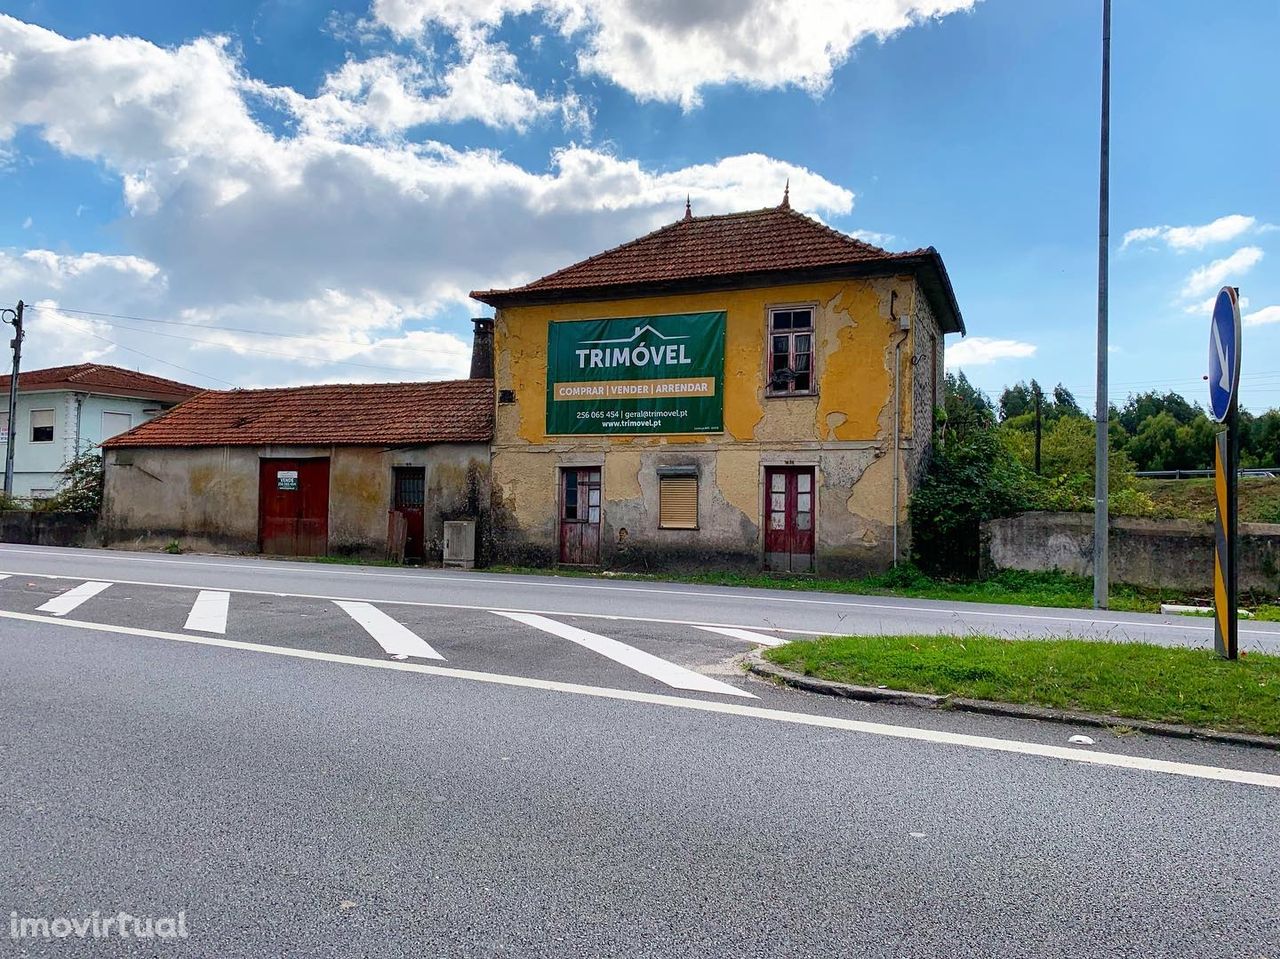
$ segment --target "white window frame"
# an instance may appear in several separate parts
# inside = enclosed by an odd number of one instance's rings
[[[121,433],[126,432],[135,425],[132,421],[133,413],[129,411],[111,410],[101,410],[100,421],[101,439],[104,441],[112,436],[120,435]],[[123,416],[129,418],[129,424],[125,429],[115,433],[107,434],[105,417],[109,415],[118,416]]]
[[[39,409],[32,409],[29,413],[29,440],[32,444],[39,445],[56,442],[56,408],[43,408]],[[36,440],[34,437],[34,432],[36,428],[35,419],[35,414],[46,412],[51,414],[51,423],[48,428],[52,431],[48,440]]]

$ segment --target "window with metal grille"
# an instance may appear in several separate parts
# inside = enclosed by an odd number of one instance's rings
[[[814,312],[812,308],[770,309],[769,316],[769,338],[770,346],[768,395],[783,395],[810,394],[814,392],[813,369],[813,336]]]
[[[694,475],[660,475],[659,480],[659,526],[663,529],[698,529],[698,477]]]

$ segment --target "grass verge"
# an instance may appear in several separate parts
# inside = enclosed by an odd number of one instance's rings
[[[648,581],[825,592],[1063,608],[1092,608],[1093,580],[1055,572],[1004,571],[990,578],[974,581],[933,578],[908,565],[882,574],[859,578],[834,578],[739,572],[668,573],[656,574],[549,569],[508,566],[492,568],[488,571]],[[1112,584],[1110,609],[1131,612],[1158,612],[1162,603],[1195,604],[1205,599],[1176,590],[1159,590]]]
[[[1035,705],[1222,730],[1280,735],[1280,657],[1252,653],[1235,662],[1220,660],[1210,651],[1160,647],[1146,644],[1091,642],[1076,640],[1008,640],[983,636],[829,637],[795,642],[765,651],[765,659],[797,673],[839,682],[1010,703]]]

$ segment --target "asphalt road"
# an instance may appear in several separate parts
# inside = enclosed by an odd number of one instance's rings
[[[0,831],[9,853],[0,863],[0,915],[13,955],[268,956],[1280,956],[1280,757],[1268,751],[1092,731],[1094,747],[1069,746],[1072,727],[827,700],[745,679],[732,661],[759,642],[819,631],[951,628],[1043,632],[1069,618],[1073,633],[1203,644],[1197,626],[1147,617],[1091,617],[962,606],[750,591],[291,564],[254,560],[0,547]],[[184,916],[189,937],[177,942],[12,938],[12,916],[77,918],[123,910],[145,917]],[[1275,631],[1256,627],[1252,640],[1274,643]]]

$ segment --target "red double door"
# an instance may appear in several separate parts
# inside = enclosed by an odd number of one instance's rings
[[[329,492],[329,458],[308,458],[304,459],[261,459],[260,465],[259,508],[259,547],[262,553],[280,555],[321,556],[327,554],[327,523]]]
[[[791,572],[811,572],[814,567],[814,511],[816,500],[815,478],[813,467],[768,467],[765,474],[765,568],[772,571]]]

